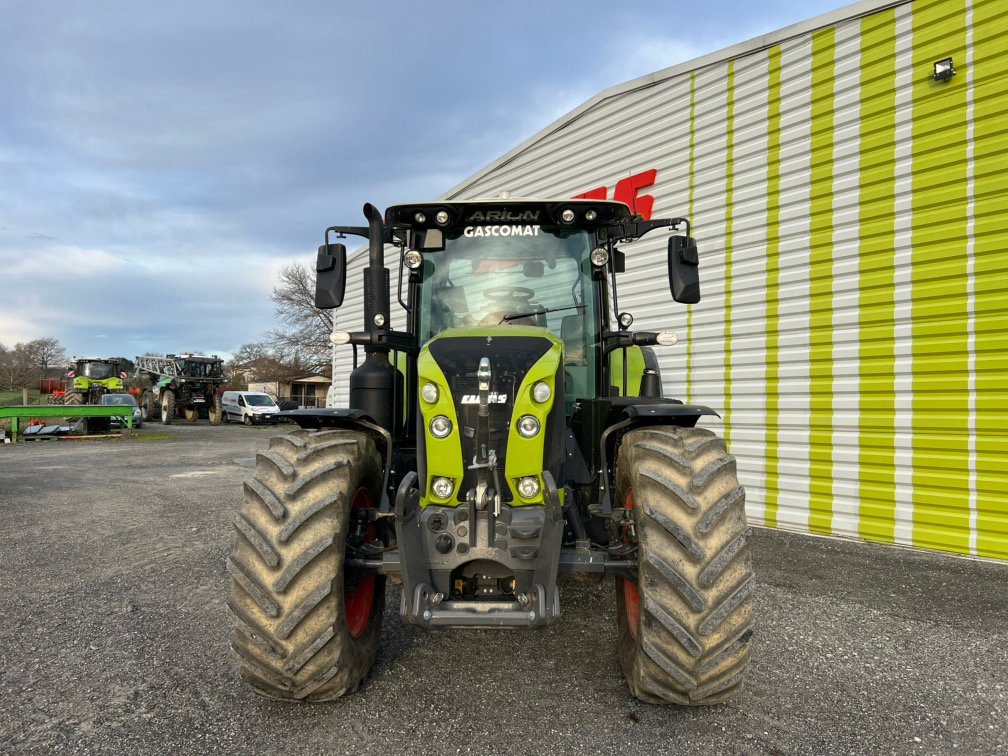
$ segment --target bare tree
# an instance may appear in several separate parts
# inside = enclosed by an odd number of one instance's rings
[[[62,368],[66,360],[64,349],[57,339],[48,337],[24,343],[16,343],[12,348],[0,343],[0,389],[11,391],[37,386],[40,378],[45,377],[50,370],[56,367]]]
[[[65,350],[57,339],[50,337],[30,341],[26,346],[29,352],[31,362],[33,367],[39,371],[41,377],[46,377],[50,368],[54,366],[61,366],[67,361]]]
[[[333,324],[332,311],[316,308],[314,304],[315,273],[310,266],[300,261],[295,261],[281,268],[279,282],[272,292],[271,297],[275,306],[275,314],[282,324],[281,328],[270,331],[267,337],[267,345],[272,356],[305,372],[327,373],[331,360],[331,348],[329,339]]]

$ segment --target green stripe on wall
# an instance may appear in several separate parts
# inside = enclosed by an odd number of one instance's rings
[[[832,272],[834,128],[835,28],[827,28],[814,32],[812,39],[810,242],[810,433],[809,530],[815,533],[830,533],[832,528],[833,327],[833,305]]]
[[[861,24],[860,167],[859,206],[860,243],[859,248],[859,338],[861,429],[858,460],[860,487],[859,535],[867,539],[888,542],[894,542],[896,485],[895,284],[896,251],[895,247],[896,71],[896,11],[889,10],[865,17]]]
[[[913,545],[969,553],[969,390],[967,270],[966,77],[959,74],[946,84],[932,81],[933,62],[952,55],[956,61],[965,61],[965,0],[920,0],[911,5],[913,15],[912,238],[912,351],[913,369],[912,430],[914,507],[913,512]]]
[[[725,231],[725,302],[723,335],[724,339],[724,435],[726,444],[730,444],[732,387],[731,380],[732,359],[731,346],[732,322],[732,250],[734,159],[734,77],[735,60],[728,62],[727,75],[727,104],[726,125],[727,133],[726,156]]]
[[[690,123],[689,144],[689,176],[688,217],[691,224],[695,223],[694,210],[695,180],[695,109],[696,103],[695,96],[696,72],[690,74],[690,100],[689,119]],[[692,368],[693,352],[692,348],[693,338],[693,305],[687,305],[687,333],[686,356],[686,389],[687,403],[692,403]],[[691,233],[695,238],[696,232],[695,226],[691,225]]]
[[[1008,17],[1003,0],[973,0],[974,163],[975,193],[974,217],[975,337],[977,538],[976,547],[978,556],[1008,559],[1008,406],[1008,253],[1008,130],[1005,125],[1008,115]]]
[[[781,48],[777,46],[768,50],[767,194],[766,299],[766,370],[765,374],[766,412],[765,451],[765,525],[776,528],[779,502],[779,447],[780,411],[779,399],[780,269],[780,176]]]

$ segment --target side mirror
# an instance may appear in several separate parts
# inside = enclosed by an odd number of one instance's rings
[[[698,258],[697,246],[694,238],[681,236],[670,236],[668,244],[668,270],[670,287],[674,301],[686,304],[694,304],[700,301]]]
[[[322,245],[318,248],[316,273],[315,307],[323,309],[331,309],[340,307],[344,300],[346,277],[346,248],[343,243]]]

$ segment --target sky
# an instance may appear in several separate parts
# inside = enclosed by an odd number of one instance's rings
[[[25,2],[0,1],[0,345],[53,336],[73,355],[114,356],[190,351],[227,355],[275,326],[270,295],[279,267],[296,259],[311,263],[326,225],[364,223],[360,207],[436,198],[603,89],[844,6],[843,0],[607,2],[295,2]]]

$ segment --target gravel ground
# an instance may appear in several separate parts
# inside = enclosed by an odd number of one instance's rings
[[[541,632],[427,632],[408,627],[398,618],[399,589],[390,589],[378,661],[361,692],[333,704],[289,705],[258,700],[240,682],[228,647],[227,578],[223,564],[232,540],[230,520],[257,449],[264,447],[271,430],[210,426],[162,427],[151,423],[133,441],[49,442],[0,447],[0,569],[5,577],[0,592],[0,752],[155,752],[430,753],[988,753],[1008,751],[1008,566],[759,529],[754,540],[757,627],[752,671],[745,694],[729,705],[693,710],[648,706],[629,697],[615,655],[615,613],[612,584],[572,578],[562,583],[563,620]]]

